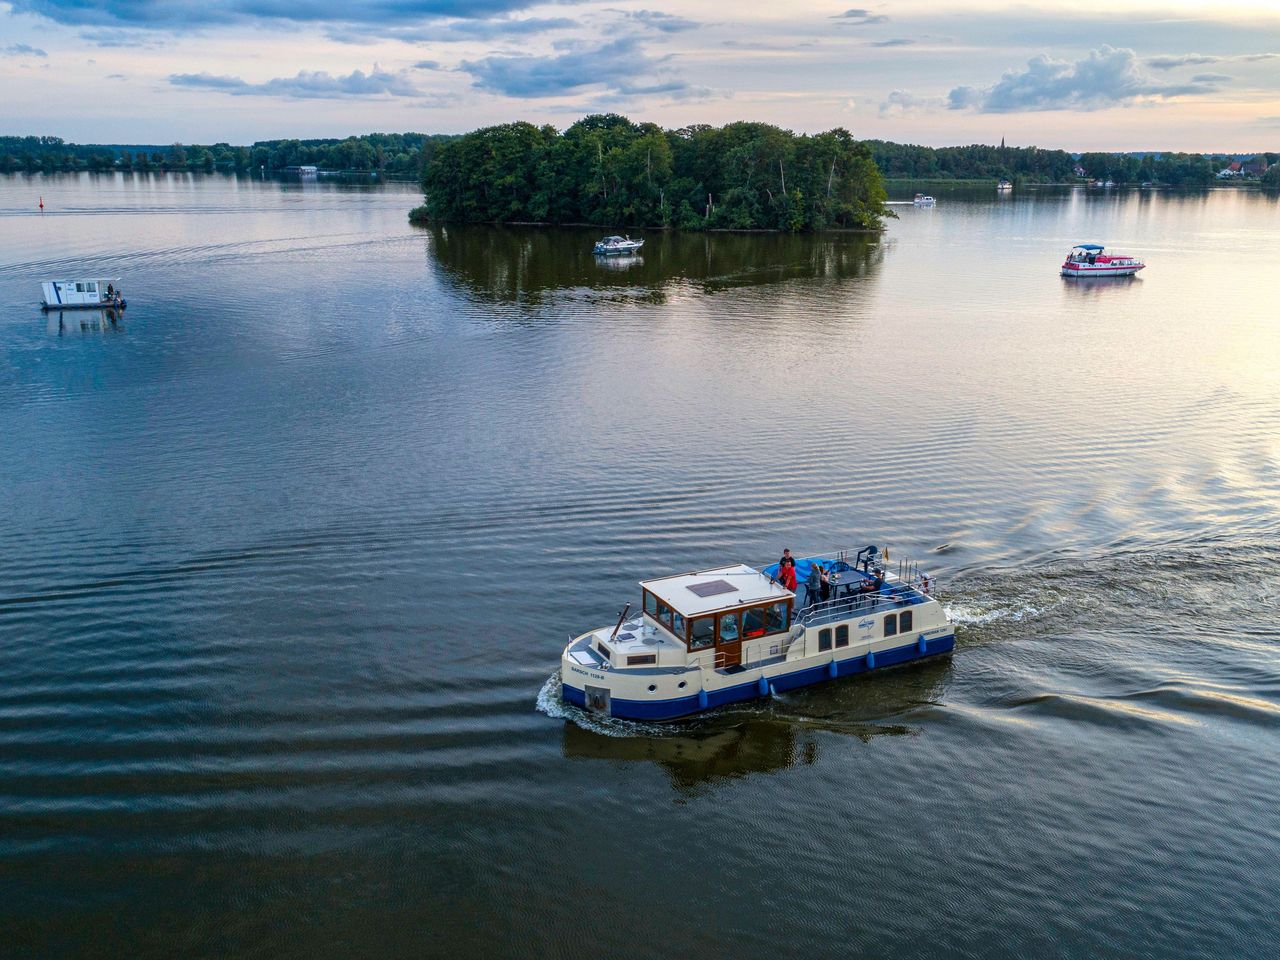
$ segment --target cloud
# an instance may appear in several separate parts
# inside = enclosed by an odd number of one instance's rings
[[[1280,57],[1280,53],[1268,53],[1247,54],[1228,56],[1204,55],[1194,53],[1179,55],[1166,55],[1147,58],[1145,62],[1147,66],[1161,70],[1170,70],[1184,66],[1196,66],[1232,62],[1255,62],[1269,60]]]
[[[907,38],[893,38],[871,42],[869,45],[873,47],[898,47],[912,45],[917,41]]]
[[[1191,81],[1195,83],[1217,83],[1230,81],[1234,78],[1230,75],[1218,73],[1202,73],[1191,76]]]
[[[687,31],[702,26],[698,22],[682,17],[662,12],[647,10],[639,10],[625,13],[627,18],[659,32],[672,33]]]
[[[1044,54],[1029,59],[1026,69],[1008,71],[993,85],[983,88],[964,86],[953,88],[948,95],[948,107],[953,110],[970,109],[991,113],[1071,109],[1089,111],[1130,104],[1142,98],[1168,98],[1173,96],[1212,93],[1216,88],[1209,84],[1197,83],[1172,84],[1161,81],[1143,72],[1138,58],[1132,49],[1111,47],[1105,44],[1078,61],[1055,60]]]
[[[4,47],[2,51],[5,55],[13,57],[30,57],[47,58],[48,54],[42,49],[36,48],[24,43],[15,43]]]
[[[214,75],[208,73],[171,75],[168,79],[173,86],[210,90],[237,96],[268,96],[298,99],[348,99],[402,97],[416,97],[420,93],[403,72],[395,73],[383,71],[376,64],[368,75],[359,69],[346,76],[334,76],[324,71],[301,71],[294,77],[273,79],[259,83],[250,83],[239,77]]]
[[[537,0],[297,0],[293,2],[278,0],[218,0],[212,3],[193,0],[170,0],[166,3],[147,0],[7,0],[13,12],[39,15],[63,24],[82,26],[116,26],[184,32],[212,25],[268,20],[302,23],[333,22],[377,25],[416,22],[431,18],[453,17],[475,19],[505,15],[534,5]]]
[[[628,36],[599,45],[560,44],[563,53],[547,56],[519,55],[492,55],[479,60],[462,62],[459,69],[471,75],[475,88],[515,98],[559,97],[602,84],[612,92],[626,96],[649,94],[683,94],[693,92],[689,85],[680,80],[640,80],[656,72],[664,60],[646,55],[638,37]]]
[[[874,14],[865,9],[857,8],[852,8],[829,18],[837,21],[843,25],[870,25],[888,22],[889,18],[884,15]]]
[[[426,70],[433,71],[441,69],[441,65],[438,61],[432,60],[421,60],[413,64],[414,69]]]
[[[891,92],[880,105],[879,110],[881,116],[897,116],[940,108],[945,103],[941,98],[916,96],[905,90],[898,89]]]
[[[499,18],[495,19],[461,19],[419,26],[387,26],[380,24],[334,25],[326,30],[327,37],[338,42],[362,44],[385,38],[411,43],[495,41],[507,38],[524,37],[547,32],[574,28],[580,25],[577,21],[567,18]]]

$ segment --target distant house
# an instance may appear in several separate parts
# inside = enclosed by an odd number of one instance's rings
[[[1078,163],[1073,166],[1073,172],[1076,177],[1082,177],[1086,176],[1086,170]]]
[[[1264,155],[1259,155],[1245,162],[1242,166],[1242,171],[1245,175],[1254,176],[1261,176],[1267,172],[1269,165]]]
[[[1236,178],[1243,175],[1242,163],[1238,161],[1232,161],[1229,165],[1218,172],[1217,179],[1222,180]]]

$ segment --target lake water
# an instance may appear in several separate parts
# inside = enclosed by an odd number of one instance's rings
[[[365,188],[169,176],[0,177],[0,924],[6,957],[874,957],[1210,957],[1274,955],[1280,906],[1280,321],[1280,204],[1258,192],[1042,191],[942,193],[935,209],[900,206],[884,237],[648,236],[641,263],[596,263],[591,232],[410,227],[404,213],[419,200],[411,185]],[[952,658],[826,685],[666,727],[599,724],[556,705],[553,674],[566,636],[613,621],[641,577],[872,541],[933,569],[960,634]],[[130,304],[122,318],[40,313],[38,280],[86,274],[119,277]],[[1068,246],[1088,239],[1144,256],[1150,268],[1134,279],[1074,284],[1056,273]]]

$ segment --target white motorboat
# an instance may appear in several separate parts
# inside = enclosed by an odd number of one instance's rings
[[[593,249],[593,254],[605,256],[621,256],[635,254],[644,244],[644,240],[633,240],[628,236],[608,236],[597,242]]]
[[[1074,246],[1061,267],[1061,276],[1078,278],[1096,277],[1132,276],[1147,266],[1139,259],[1129,255],[1107,254],[1103,245],[1087,243]]]
[[[936,202],[936,200],[933,196],[917,193],[913,200],[913,204],[917,206],[933,206]]]

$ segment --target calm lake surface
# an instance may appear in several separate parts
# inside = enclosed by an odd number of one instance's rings
[[[5,957],[981,957],[1211,957],[1276,955],[1280,908],[1280,205],[1258,192],[943,192],[934,210],[902,206],[884,237],[648,236],[642,262],[598,264],[588,253],[595,232],[410,227],[411,185],[363,188],[169,176],[0,177],[0,929]],[[671,726],[602,725],[556,705],[554,672],[566,636],[612,621],[645,576],[873,541],[934,570],[960,634],[953,658],[818,687]],[[89,274],[120,277],[130,304],[122,319],[39,312],[39,279]],[[1056,273],[1068,246],[1096,240],[1145,257],[1150,268],[1134,279],[1070,283]]]

